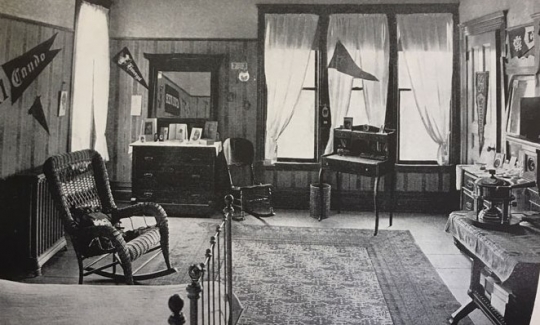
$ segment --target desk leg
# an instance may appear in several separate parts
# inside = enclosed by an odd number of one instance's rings
[[[339,172],[336,173],[337,189],[337,212],[340,213],[341,213],[341,180],[342,174]]]
[[[469,300],[464,304],[456,311],[454,312],[448,320],[448,323],[452,325],[457,325],[459,321],[465,317],[478,307],[470,297]]]
[[[379,211],[377,201],[378,203],[377,197],[378,199],[378,186],[380,177],[378,174],[375,178],[374,189],[373,197],[374,201],[375,219],[375,227],[374,236],[376,236],[378,232],[379,222]]]
[[[395,195],[395,178],[394,171],[393,171],[389,173],[390,181],[390,185],[389,183],[390,189],[390,203],[389,207],[390,211],[389,216],[389,226],[392,226],[393,222],[393,213],[395,206],[394,193]]]
[[[324,203],[324,196],[323,198],[324,193],[323,188],[324,168],[320,168],[319,173],[319,194],[320,206],[319,204],[320,209],[319,214],[318,221],[320,221],[323,219]]]

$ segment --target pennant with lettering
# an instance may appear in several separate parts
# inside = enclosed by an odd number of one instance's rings
[[[12,105],[21,97],[23,93],[53,59],[60,50],[50,50],[57,34],[56,32],[51,38],[28,51],[22,55],[2,65],[3,68],[11,87],[11,99]]]
[[[148,89],[148,86],[145,81],[138,67],[133,59],[133,57],[127,47],[124,47],[120,52],[113,57],[113,61],[118,65],[138,82],[146,88]]]
[[[508,35],[510,55],[511,58],[516,57],[520,58],[523,57],[527,57],[533,54],[534,42],[534,26],[524,26],[508,31]]]
[[[338,71],[356,78],[374,81],[378,81],[378,79],[373,75],[363,70],[356,64],[347,50],[343,44],[338,40],[336,44],[335,51],[330,63],[329,62],[328,68],[333,68]]]
[[[37,96],[33,104],[29,110],[28,109],[28,114],[33,116],[45,130],[49,135],[51,135],[50,134],[46,119],[41,102],[40,97],[41,96]]]

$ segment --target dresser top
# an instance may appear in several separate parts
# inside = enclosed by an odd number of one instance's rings
[[[145,142],[137,141],[130,144],[130,146],[137,147],[202,147],[200,148],[213,147],[216,151],[216,156],[222,149],[222,145],[221,141],[217,141],[210,145],[198,142],[184,141],[170,140],[165,141],[149,141]]]

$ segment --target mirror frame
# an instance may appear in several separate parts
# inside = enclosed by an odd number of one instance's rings
[[[144,57],[149,61],[149,86],[148,109],[148,118],[169,118],[156,116],[156,110],[154,106],[155,100],[157,75],[159,71],[198,72],[211,72],[211,88],[210,92],[211,102],[210,116],[208,120],[217,120],[218,116],[219,86],[219,71],[225,55],[192,54],[178,53],[159,54],[151,53],[144,53]]]

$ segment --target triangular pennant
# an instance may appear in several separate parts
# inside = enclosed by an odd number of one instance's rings
[[[27,88],[53,59],[60,50],[60,49],[49,51],[56,37],[57,33],[55,33],[51,38],[28,51],[22,55],[2,65],[3,68],[11,86],[11,100],[12,104],[23,95],[22,94]]]
[[[378,81],[376,77],[371,74],[366,72],[359,67],[356,64],[343,44],[338,39],[336,46],[333,56],[330,63],[329,62],[328,68],[333,68],[342,73],[349,75],[353,77],[367,80]]]
[[[127,47],[125,47],[113,57],[113,61],[118,65],[138,82],[146,88],[148,89],[148,86],[145,81],[138,67],[133,59],[133,57]]]
[[[49,135],[51,135],[50,134],[46,119],[41,102],[40,97],[41,96],[37,96],[33,104],[29,110],[28,109],[28,114],[31,114],[39,123],[46,131]]]

